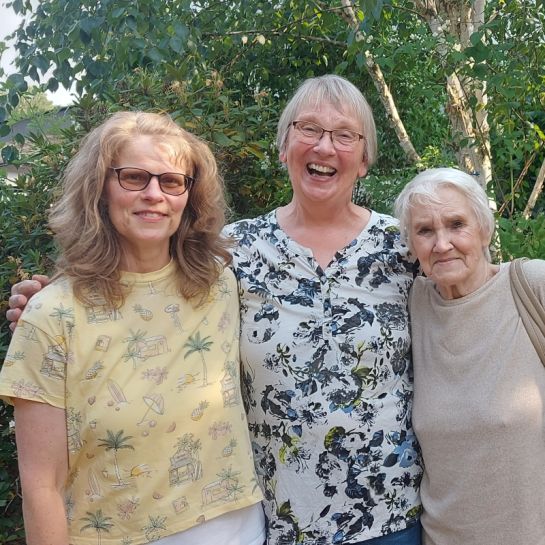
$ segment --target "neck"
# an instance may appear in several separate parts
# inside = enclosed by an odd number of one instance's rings
[[[134,273],[147,273],[157,271],[166,266],[171,260],[169,253],[149,251],[145,252],[140,252],[136,255],[134,252],[128,253],[126,252],[122,257],[120,263],[120,268],[122,271]]]
[[[278,209],[278,218],[281,223],[289,228],[296,229],[318,229],[322,228],[330,230],[335,229],[341,229],[346,226],[351,227],[362,221],[363,216],[367,222],[370,212],[366,209],[356,205],[350,201],[340,207],[336,204],[324,203],[314,204],[316,203],[304,204],[294,199],[289,204]]]
[[[475,276],[470,282],[462,284],[456,285],[455,284],[442,286],[436,285],[436,289],[443,298],[448,300],[461,298],[470,294],[476,291],[494,277],[494,276],[499,270],[499,266],[486,262],[485,266]]]

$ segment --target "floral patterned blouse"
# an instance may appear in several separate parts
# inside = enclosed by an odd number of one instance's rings
[[[420,512],[419,486],[422,470],[418,446],[411,426],[412,374],[407,307],[408,292],[416,269],[399,237],[397,222],[393,218],[373,212],[366,228],[323,270],[314,260],[311,251],[289,238],[279,225],[274,211],[255,219],[238,221],[225,229],[237,239],[233,262],[241,299],[241,354],[243,389],[258,476],[264,492],[270,545],[355,543],[403,529],[415,522]]]

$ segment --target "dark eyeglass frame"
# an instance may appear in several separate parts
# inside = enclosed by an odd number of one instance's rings
[[[322,130],[315,142],[318,143],[322,138],[325,133],[331,133],[331,140],[335,148],[335,144],[339,145],[339,143],[335,136],[336,135],[341,132],[347,132],[359,137],[352,142],[348,143],[347,148],[348,149],[359,141],[364,139],[364,135],[357,132],[351,129],[336,129],[328,130],[313,122],[304,120],[296,120],[290,123],[297,130],[297,134],[301,135],[302,139],[306,137],[296,125],[303,123],[311,125],[317,129]],[[340,143],[341,147],[344,145]]]
[[[190,191],[196,181],[194,177],[182,173],[176,172],[152,173],[144,169],[137,167],[108,167],[116,173],[119,185],[124,189],[128,191],[142,191],[146,189],[154,176],[158,179],[159,187],[163,193],[173,196],[178,196],[182,195],[188,191]],[[123,170],[136,170],[148,174],[148,179],[145,185],[141,188],[137,189],[124,186],[121,180],[121,176],[120,175]],[[165,175],[171,175],[173,174],[184,177],[184,189],[180,192],[173,192],[166,190],[161,182],[161,178]]]

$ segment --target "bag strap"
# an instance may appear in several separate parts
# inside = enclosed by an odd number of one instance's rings
[[[545,366],[545,310],[530,285],[525,275],[522,263],[528,259],[520,258],[512,261],[509,268],[510,280],[511,288],[517,309],[532,343],[544,366]]]

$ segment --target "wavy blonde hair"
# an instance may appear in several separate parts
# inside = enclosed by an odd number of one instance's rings
[[[196,180],[189,192],[188,200],[177,231],[170,238],[170,254],[177,266],[179,274],[179,291],[187,299],[204,300],[221,273],[223,267],[231,262],[229,243],[221,234],[227,212],[223,185],[213,153],[203,141],[181,128],[168,115],[140,112],[117,112],[92,131],[82,141],[79,150],[69,163],[62,178],[62,195],[50,211],[49,223],[61,252],[57,264],[56,276],[65,275],[72,279],[75,296],[82,301],[87,301],[85,291],[93,285],[111,305],[118,306],[124,302],[124,290],[120,282],[120,263],[123,251],[118,234],[110,220],[105,199],[105,181],[122,148],[135,137],[146,136],[156,139],[158,145],[165,146],[172,152],[171,160],[175,166],[193,167],[191,173]]]

